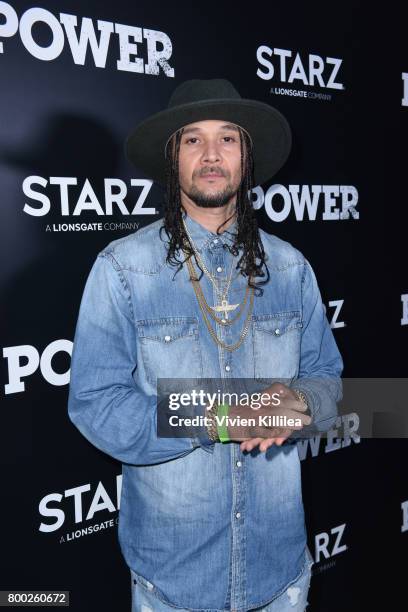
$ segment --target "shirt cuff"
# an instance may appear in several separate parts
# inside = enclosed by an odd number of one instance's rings
[[[182,406],[175,412],[169,409],[169,394],[164,394],[157,401],[157,423],[158,434],[165,437],[169,437],[189,439],[193,449],[198,447],[202,448],[208,452],[213,452],[215,442],[209,436],[208,430],[205,425],[199,426],[183,426],[175,428],[170,426],[169,421],[169,417],[175,414],[186,417],[205,416],[207,413],[206,407],[201,405],[193,407],[189,406]]]
[[[316,434],[315,421],[316,410],[318,409],[319,404],[318,399],[313,391],[309,388],[301,383],[299,379],[289,386],[294,391],[296,390],[303,393],[307,402],[307,409],[305,413],[312,418],[311,424],[303,426],[301,430],[295,430],[290,434],[289,440],[304,439],[312,436]]]
[[[211,453],[214,451],[215,442],[209,436],[208,430],[206,426],[198,429],[200,429],[199,433],[191,439],[193,448],[197,448],[200,447],[204,450]],[[207,415],[208,411],[205,406],[200,406],[197,413],[203,416]]]

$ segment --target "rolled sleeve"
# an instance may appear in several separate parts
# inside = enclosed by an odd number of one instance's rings
[[[307,399],[313,422],[308,426],[304,427],[300,433],[302,437],[315,432],[326,431],[334,425],[338,413],[337,404],[342,398],[342,383],[341,376],[343,369],[343,361],[326,315],[326,310],[322,301],[315,274],[309,262],[305,260],[302,281],[302,315],[303,323],[301,341],[299,370],[298,377],[292,382],[291,387],[303,392]]]

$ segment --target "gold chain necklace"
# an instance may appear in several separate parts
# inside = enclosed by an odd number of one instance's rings
[[[220,302],[222,303],[226,298],[232,280],[232,276],[234,264],[234,260],[232,257],[232,262],[230,271],[228,281],[225,288],[223,292],[220,291],[218,287],[217,280],[211,273],[206,266],[203,260],[200,256],[198,251],[192,239],[185,222],[183,217],[182,221],[185,231],[189,241],[190,245],[194,252],[196,259],[203,271],[212,283],[214,287]],[[237,275],[239,275],[239,271]]]
[[[224,318],[221,319],[216,316],[214,312],[214,307],[209,306],[205,298],[201,287],[199,283],[199,280],[195,273],[193,265],[190,257],[187,261],[188,266],[191,280],[195,283],[196,292],[200,294],[201,302],[204,306],[206,310],[214,320],[218,323],[223,326],[228,326],[233,324],[241,315],[243,311],[246,304],[250,288],[248,284],[247,285],[245,294],[244,299],[239,308],[236,314],[231,318],[226,319]],[[226,303],[217,308],[221,309],[224,306],[228,308],[228,304]],[[186,257],[189,254],[185,253]]]
[[[207,310],[215,321],[222,325],[231,325],[234,321],[238,319],[242,312],[246,302],[247,294],[245,296],[245,301],[240,307],[236,315],[230,320],[227,314],[231,311],[235,310],[240,304],[229,304],[227,296],[231,283],[234,264],[234,258],[232,261],[229,277],[223,293],[219,289],[216,280],[206,267],[204,262],[200,256],[183,218],[182,221],[188,240],[199,265],[212,283],[215,289],[220,304],[215,306],[208,306],[203,295],[202,296]],[[215,312],[224,313],[223,319],[219,319],[215,316]],[[197,285],[197,286],[202,294],[201,286]]]
[[[193,287],[203,315],[204,321],[209,332],[214,341],[220,346],[226,350],[231,352],[237,349],[243,342],[249,330],[250,322],[250,317],[253,309],[254,295],[254,288],[251,286],[251,292],[250,303],[242,332],[238,341],[231,345],[228,345],[219,339],[214,331],[206,314],[206,309],[205,304],[207,304],[201,291],[197,291],[197,286],[199,285],[199,281],[195,276],[190,257],[187,259],[187,263],[190,274],[190,278],[193,283]]]
[[[221,292],[216,283],[215,279],[210,274],[205,266],[205,265],[198,253],[195,249],[193,245],[191,245],[193,249],[198,263],[202,269],[204,273],[208,276],[212,283],[216,292],[218,301],[221,303],[221,306],[227,306],[226,312],[230,310],[234,309],[239,305],[237,304],[232,307],[228,304],[228,300],[227,296],[231,284],[233,267],[234,267],[234,260],[232,263],[228,280],[225,287],[223,291]],[[214,310],[222,312],[224,310],[220,307],[209,307]],[[232,320],[228,318],[228,314],[226,317],[226,322],[224,318],[223,320],[224,323]]]

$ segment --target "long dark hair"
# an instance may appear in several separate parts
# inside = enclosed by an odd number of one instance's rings
[[[236,269],[240,268],[241,274],[248,277],[248,285],[254,288],[258,295],[262,295],[263,291],[260,286],[266,284],[270,277],[263,246],[260,236],[254,208],[250,199],[254,182],[254,167],[251,142],[246,132],[239,127],[241,151],[241,183],[236,197],[237,231],[234,235],[226,229],[225,231],[235,237],[232,244],[227,243],[223,244],[235,257],[239,255],[239,250],[242,246],[243,253],[237,264]],[[166,202],[163,227],[160,228],[160,235],[164,229],[169,240],[166,260],[169,265],[178,267],[175,274],[180,270],[187,259],[195,254],[190,245],[182,223],[182,208],[180,194],[179,171],[179,151],[183,128],[174,135],[166,148]],[[250,277],[265,277],[264,266],[268,277],[264,280],[254,283]],[[234,216],[232,215],[217,228],[217,234],[220,235],[220,229]],[[183,252],[187,255],[185,259],[178,259],[178,251]],[[200,280],[203,272],[196,259],[196,264],[201,271]]]

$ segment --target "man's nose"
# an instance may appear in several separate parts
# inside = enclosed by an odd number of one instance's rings
[[[221,161],[221,156],[220,152],[216,143],[212,142],[208,142],[205,147],[203,152],[202,159],[203,163],[215,163]]]

